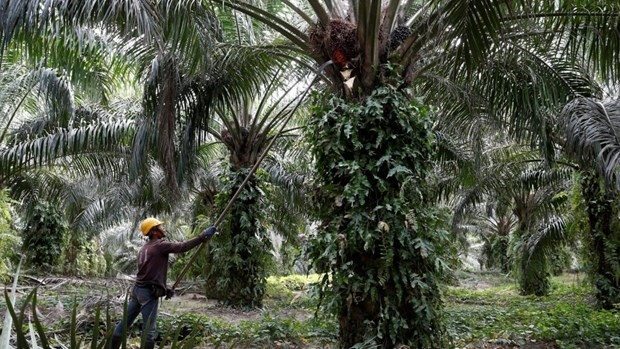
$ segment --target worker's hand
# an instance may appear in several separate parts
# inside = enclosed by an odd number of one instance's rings
[[[199,236],[204,239],[207,239],[213,236],[216,232],[216,228],[212,226],[211,226],[200,233]]]
[[[171,299],[174,295],[175,293],[173,289],[169,288],[166,289],[166,294],[165,298],[166,300]]]

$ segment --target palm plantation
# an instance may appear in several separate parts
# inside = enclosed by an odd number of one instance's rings
[[[136,211],[118,220],[135,220],[145,214],[173,213],[199,193],[208,202],[223,205],[253,166],[290,109],[266,99],[257,103],[254,94],[268,91],[277,71],[312,71],[324,67],[304,130],[314,162],[311,188],[313,207],[306,209],[319,224],[308,245],[308,255],[315,271],[326,274],[319,286],[321,305],[338,319],[340,348],[363,344],[384,348],[403,346],[421,348],[446,346],[441,286],[447,274],[450,241],[446,217],[437,209],[432,184],[435,160],[446,161],[441,152],[451,140],[473,144],[473,159],[479,159],[486,135],[503,129],[512,140],[539,152],[544,173],[560,156],[566,145],[583,168],[592,164],[606,144],[590,144],[591,133],[559,128],[559,112],[573,97],[602,97],[596,80],[616,81],[619,63],[614,54],[620,45],[617,35],[618,9],[605,2],[554,2],[435,1],[424,3],[397,0],[284,2],[267,10],[241,0],[219,2],[195,1],[175,5],[148,1],[96,2],[30,1],[2,3],[3,70],[14,60],[27,57],[32,68],[44,64],[56,74],[69,72],[53,90],[54,74],[40,75],[47,84],[30,82],[7,92],[46,99],[49,109],[25,101],[4,112],[4,128],[22,122],[23,110],[45,110],[47,118],[39,118],[29,127],[3,132],[2,181],[9,188],[21,172],[46,168],[55,158],[87,162],[83,175],[115,181],[117,190],[127,190],[124,203]],[[222,268],[208,274],[217,292],[233,305],[258,306],[262,304],[270,246],[264,226],[265,197],[261,193],[262,175],[253,177],[222,228],[221,244],[209,258]],[[501,204],[512,207],[522,241],[519,260],[531,263],[536,245],[564,231],[559,214],[564,186],[530,188],[524,184]],[[119,123],[96,116],[89,123],[78,120],[72,88],[105,107],[118,86],[103,73],[130,78],[142,87],[142,107]],[[611,290],[600,299],[615,298],[617,268],[603,263],[616,257],[615,249],[602,251],[611,238],[611,227],[602,227],[600,211],[589,207],[592,245],[598,253],[599,288]],[[228,159],[222,182],[209,180],[202,158],[213,142],[221,144]],[[610,151],[584,191],[584,198],[598,198],[604,193],[591,192],[602,183],[613,185],[617,157]],[[534,275],[532,280],[522,279],[524,292],[545,293],[544,275]],[[271,43],[248,40],[257,27]],[[55,40],[52,23],[62,29],[63,40]],[[81,51],[85,39],[106,36]],[[208,207],[192,207],[193,212],[209,215]],[[89,212],[87,203],[72,208]],[[231,21],[214,13],[234,14]],[[96,171],[109,168],[109,178]],[[575,114],[566,113],[569,125]],[[187,219],[196,225],[198,215]],[[46,86],[56,94],[44,94]]]
[[[525,295],[544,295],[548,293],[552,261],[550,256],[558,255],[562,245],[568,244],[570,240],[565,228],[570,222],[572,213],[568,208],[568,191],[572,185],[571,176],[573,169],[559,164],[552,168],[547,168],[538,153],[512,145],[494,147],[482,154],[474,178],[456,177],[439,184],[443,191],[456,190],[453,221],[453,229],[469,222],[482,231],[484,256],[490,266],[498,266],[505,272],[513,271],[518,281],[521,293]],[[476,220],[483,220],[485,224],[480,224]]]
[[[150,10],[136,18],[138,31],[126,33],[124,26],[115,27],[117,12],[105,9],[112,4],[93,10],[102,12],[94,18],[76,18],[87,26],[107,25],[106,32],[111,39],[124,40],[117,46],[106,47],[115,58],[109,67],[131,79],[144,75],[144,104],[135,114],[125,114],[130,121],[127,127],[100,125],[103,137],[110,135],[116,138],[99,140],[91,136],[89,144],[81,144],[71,151],[83,152],[90,146],[105,151],[106,143],[119,145],[117,166],[124,166],[130,191],[141,187],[143,192],[121,196],[123,205],[140,207],[133,215],[117,216],[115,222],[138,218],[147,214],[169,214],[183,209],[183,201],[191,197],[193,191],[207,192],[213,183],[203,178],[207,173],[198,161],[214,140],[222,143],[230,152],[231,179],[220,179],[229,184],[218,203],[221,210],[225,205],[224,196],[230,197],[274,136],[274,132],[291,111],[290,105],[267,104],[272,91],[280,87],[276,80],[260,92],[261,85],[271,79],[271,72],[285,67],[281,66],[283,59],[273,58],[274,49],[257,53],[253,50],[221,44],[214,45],[210,40],[219,34],[213,27],[214,18],[207,8],[197,4],[173,8],[134,3],[136,15],[141,5]],[[219,267],[232,269],[232,273],[221,273],[208,287],[216,289],[213,293],[234,306],[260,306],[266,274],[264,269],[270,258],[266,232],[258,224],[261,197],[259,188],[252,184],[233,209],[230,227],[222,230],[232,235],[222,252]],[[71,12],[57,12],[59,21],[71,16],[80,17],[90,6],[84,3]],[[266,94],[255,110],[243,110],[256,92]],[[84,39],[69,31],[64,40],[79,47]],[[42,40],[50,39],[28,26],[17,28]],[[77,139],[88,139],[88,131],[77,130]],[[192,11],[192,21],[177,21],[185,16],[184,11]],[[55,148],[59,136],[48,141]],[[204,214],[204,208],[196,207],[195,212]],[[59,154],[45,154],[40,158],[47,160],[44,156],[54,157]],[[55,20],[42,15],[41,21]],[[218,267],[209,265],[208,269],[220,271]],[[25,45],[24,51],[31,52],[33,48]],[[123,57],[132,61],[132,65],[127,65]],[[15,41],[21,42],[22,38],[16,35]],[[52,54],[61,54],[61,47]],[[15,16],[25,15],[16,10]],[[256,118],[250,112],[259,113]],[[263,237],[254,238],[257,233]],[[231,282],[234,277],[240,281]]]
[[[78,257],[84,254],[83,247],[91,245],[90,241],[94,234],[92,229],[106,229],[127,217],[117,213],[116,205],[124,205],[122,198],[100,189],[108,187],[121,177],[118,169],[126,158],[124,149],[118,145],[119,140],[129,135],[130,122],[116,119],[115,112],[121,109],[126,117],[133,111],[120,101],[111,102],[108,106],[100,107],[96,104],[109,99],[117,78],[110,72],[106,75],[102,54],[101,38],[92,38],[84,43],[84,48],[93,54],[92,60],[73,62],[73,68],[78,72],[88,64],[92,73],[98,76],[97,80],[86,79],[77,87],[71,79],[72,75],[55,67],[53,58],[48,66],[42,65],[34,59],[27,61],[18,60],[18,56],[6,54],[3,61],[2,118],[2,183],[5,188],[10,188],[12,197],[21,203],[27,225],[23,228],[24,242],[23,251],[51,248],[48,258],[30,260],[36,265],[51,268],[49,260],[56,260],[65,252],[65,265],[52,269],[74,272]],[[48,242],[40,236],[40,230],[50,231]],[[62,249],[64,238],[69,240],[67,250]],[[107,133],[106,129],[115,129],[115,135]],[[71,232],[67,236],[62,231]],[[93,85],[99,85],[98,91]]]

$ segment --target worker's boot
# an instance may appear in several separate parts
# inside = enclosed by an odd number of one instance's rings
[[[155,343],[151,341],[146,341],[144,344],[144,345],[143,349],[154,349],[155,345]]]
[[[119,349],[121,345],[122,341],[122,337],[116,336],[112,336],[111,339],[109,347],[109,349]]]

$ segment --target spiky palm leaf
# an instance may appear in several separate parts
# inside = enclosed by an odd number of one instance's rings
[[[457,175],[445,181],[443,190],[450,188],[455,191],[446,192],[444,195],[448,197],[453,197],[455,202],[454,206],[453,227],[456,227],[465,210],[468,206],[483,203],[490,196],[497,198],[501,201],[501,197],[506,201],[510,200],[511,195],[509,191],[509,186],[519,173],[531,163],[540,162],[540,159],[537,153],[517,146],[501,146],[491,149],[483,154],[484,161],[477,166],[469,165],[475,168],[475,176],[470,178],[470,171],[465,172],[467,178],[464,182],[459,172],[455,172]],[[445,184],[451,182],[450,186]]]
[[[471,132],[482,123],[497,128],[506,128],[505,132],[515,138],[526,141],[534,148],[539,148],[549,159],[553,159],[557,142],[554,115],[568,100],[578,95],[600,95],[600,89],[589,76],[587,72],[575,65],[534,47],[527,47],[525,42],[518,47],[499,47],[486,58],[476,79],[455,78],[439,80],[438,75],[430,75],[431,79],[427,81],[427,74],[423,74],[419,77],[424,83],[424,90],[429,92],[429,101],[438,101],[440,122],[451,129]],[[447,89],[452,98],[444,98]]]
[[[572,155],[584,166],[594,163],[598,172],[610,183],[620,184],[620,177],[617,173],[620,162],[620,104],[615,99],[603,100],[582,97],[575,99],[565,107],[562,113],[563,122],[565,126],[566,138],[565,146],[568,152]]]
[[[64,0],[47,1],[33,0],[14,2],[6,0],[0,4],[4,14],[0,27],[0,36],[5,50],[14,40],[27,43],[42,36],[46,41],[46,46],[33,45],[24,47],[27,51],[34,50],[34,56],[40,57],[45,56],[64,61],[67,57],[62,56],[62,50],[50,50],[39,55],[41,47],[56,48],[63,46],[74,47],[77,41],[54,40],[48,34],[58,28],[53,34],[63,34],[77,28],[98,28],[99,32],[116,35],[116,42],[127,42],[137,39],[141,41],[140,48],[131,52],[144,52],[150,48],[158,52],[163,52],[169,50],[194,59],[194,68],[199,67],[208,57],[205,53],[211,43],[210,29],[214,29],[216,19],[200,1],[186,1],[181,3],[169,1],[155,3],[151,1],[85,1],[75,2]],[[65,61],[76,62],[72,59]]]
[[[0,119],[3,130],[0,141],[6,142],[5,136],[10,128],[12,134],[20,139],[25,139],[29,136],[40,134],[43,130],[58,127],[66,127],[73,115],[75,108],[73,92],[69,82],[52,69],[42,68],[31,70],[26,66],[20,65],[10,65],[2,76],[6,82],[0,93],[0,97],[4,103]],[[18,121],[19,127],[23,129],[22,133],[18,131],[14,121]]]
[[[536,232],[528,239],[526,247],[530,255],[538,254],[553,255],[557,250],[558,243],[568,243],[567,237],[565,234],[566,228],[571,222],[571,218],[568,214],[563,216],[552,216],[547,218],[544,223],[539,225]]]
[[[286,6],[310,27],[317,23],[326,29],[333,18],[346,19],[358,27],[362,65],[370,67],[379,63],[374,53],[375,47],[384,46],[394,28],[400,24],[408,26],[411,30],[390,57],[403,66],[409,66],[428,52],[435,52],[439,49],[449,51],[466,70],[472,71],[476,65],[485,60],[489,51],[496,49],[497,42],[507,42],[515,38],[532,37],[557,50],[569,48],[570,53],[575,57],[589,56],[602,58],[597,62],[592,62],[597,68],[610,66],[614,51],[604,49],[604,43],[615,44],[613,30],[597,30],[597,28],[613,28],[618,18],[617,11],[607,2],[581,2],[577,4],[569,2],[542,1],[535,4],[519,1],[508,4],[490,0],[481,0],[466,2],[456,0],[446,1],[441,0],[433,1],[411,12],[413,2],[397,0],[350,1],[346,0],[326,1],[310,0],[311,10],[286,1]],[[287,38],[303,52],[309,53],[310,37],[303,28],[295,27],[273,13],[241,0],[229,0],[224,3],[230,7],[254,17]]]
[[[87,155],[95,150],[112,151],[120,146],[119,153],[123,154],[122,141],[131,137],[134,131],[132,123],[124,121],[114,123],[89,126],[78,129],[63,130],[53,134],[46,135],[27,141],[20,142],[0,150],[0,168],[8,177],[25,168],[36,167],[53,164],[54,159],[85,153]],[[112,164],[106,161],[105,152],[92,157],[90,161],[101,161],[101,165]],[[81,166],[87,170],[91,166]],[[80,164],[78,159],[75,164]],[[94,171],[98,167],[92,167]],[[99,169],[105,167],[100,165]]]
[[[141,124],[134,153],[155,156],[166,170],[172,192],[178,191],[175,187],[182,184],[196,168],[192,161],[200,144],[208,140],[208,134],[214,114],[231,104],[242,103],[271,78],[274,71],[280,67],[282,60],[273,54],[277,51],[268,48],[261,50],[224,45],[211,51],[211,64],[203,75],[189,76],[182,69],[184,64],[177,64],[175,59],[169,56],[167,61],[158,61],[166,64],[153,64],[147,79],[146,100],[146,115],[155,114],[155,119],[146,119]],[[144,164],[145,156],[135,156],[132,168],[137,169],[141,167],[140,163]]]
[[[300,232],[304,231],[308,221],[307,208],[310,204],[309,199],[309,187],[308,182],[312,175],[309,166],[308,153],[301,147],[288,152],[281,150],[265,160],[264,168],[269,174],[269,181],[274,187],[269,191],[267,199],[269,203],[267,216],[269,225],[273,226],[275,231],[290,240],[295,240]]]

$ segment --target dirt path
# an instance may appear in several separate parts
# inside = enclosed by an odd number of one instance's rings
[[[162,300],[160,307],[160,314],[164,316],[172,316],[187,313],[196,313],[219,319],[232,324],[237,324],[242,321],[254,321],[260,319],[264,310],[260,309],[245,311],[240,309],[236,309],[219,305],[217,301],[208,299],[199,293],[191,292],[174,297],[169,300]],[[309,319],[313,315],[306,311],[299,309],[280,309],[277,315],[297,320]]]

